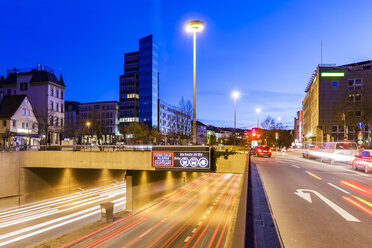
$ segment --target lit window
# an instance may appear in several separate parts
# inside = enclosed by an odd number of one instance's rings
[[[339,86],[339,82],[337,81],[333,81],[332,84],[333,87],[338,87]]]
[[[30,110],[26,110],[26,115],[29,116],[30,116]]]
[[[26,110],[24,109],[22,109],[22,115],[26,115]]]

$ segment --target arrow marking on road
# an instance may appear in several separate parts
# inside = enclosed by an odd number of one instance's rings
[[[359,220],[349,213],[340,207],[336,204],[329,200],[321,194],[318,192],[313,190],[307,189],[298,189],[293,193],[299,196],[309,202],[312,203],[311,197],[310,194],[311,193],[315,194],[317,196],[330,207],[348,221],[355,222],[360,222]]]

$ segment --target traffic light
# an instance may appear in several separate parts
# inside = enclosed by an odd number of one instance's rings
[[[275,139],[279,139],[279,133],[277,131],[275,134]]]

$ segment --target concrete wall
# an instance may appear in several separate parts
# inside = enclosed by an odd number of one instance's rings
[[[20,159],[24,167],[51,168],[74,168],[97,169],[116,169],[139,170],[155,170],[151,166],[151,152],[147,151],[106,151],[102,152],[98,151],[81,151],[77,152],[71,151],[28,151],[20,153]]]
[[[0,209],[8,208],[46,199],[76,192],[93,187],[97,187],[113,183],[119,181],[124,181],[125,177],[125,170],[97,169],[83,169],[61,168],[27,168],[23,167],[25,155],[29,152],[0,152]],[[50,161],[57,161],[55,158]]]
[[[151,151],[106,151],[102,152],[98,151],[82,151],[78,152],[70,151],[27,151],[19,154],[20,156],[20,160],[23,166],[29,168],[35,167],[36,168],[75,168],[98,169],[114,169],[137,170],[141,170],[154,171],[155,169],[151,167]],[[235,154],[237,155],[229,156],[228,161],[221,157],[216,160],[216,172],[221,173],[243,173],[246,160],[248,154]]]
[[[187,184],[200,177],[203,174],[199,172],[186,172],[164,171],[139,171],[127,171],[127,210],[135,210],[158,198],[170,193],[179,188]]]
[[[18,197],[20,190],[20,179],[19,181],[20,169],[18,159],[15,153],[8,153],[0,152],[0,208],[7,208],[12,206],[17,205],[19,200]]]
[[[248,156],[248,154],[237,153],[237,154],[229,156],[227,160],[222,157],[219,157],[216,162],[216,172],[219,173],[236,173],[243,174],[245,169],[246,163]]]

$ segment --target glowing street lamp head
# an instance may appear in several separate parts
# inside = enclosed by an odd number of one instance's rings
[[[89,128],[91,124],[91,122],[87,121],[86,124],[87,127]]]
[[[278,117],[278,121],[280,122],[281,121],[281,117]]]
[[[260,113],[261,109],[259,108],[257,108],[256,111],[257,114]]]
[[[232,96],[234,99],[238,99],[240,97],[240,93],[238,91],[234,91],[232,92]]]
[[[194,20],[189,22],[186,24],[186,31],[191,32],[199,32],[203,30],[204,28],[204,23],[202,21],[198,20]]]

